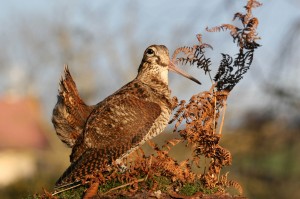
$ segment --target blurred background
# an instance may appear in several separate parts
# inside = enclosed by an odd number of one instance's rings
[[[211,44],[215,50],[206,51],[212,60],[212,70],[215,71],[221,58],[220,53],[236,54],[238,49],[227,32],[215,33],[206,33],[204,28],[231,22],[235,12],[244,12],[245,0],[201,0],[178,1],[180,0],[148,1],[127,0],[79,1],[56,0],[50,1],[28,0],[1,1],[0,8],[0,183],[0,198],[21,198],[31,194],[41,192],[43,187],[51,191],[55,182],[69,164],[70,150],[57,138],[51,122],[52,109],[55,105],[59,79],[63,71],[63,65],[68,64],[83,99],[89,104],[96,104],[136,76],[138,67],[145,49],[152,44],[165,44],[171,53],[178,47],[187,45],[192,46],[197,42],[195,34],[202,33],[204,42]],[[229,178],[238,181],[244,189],[245,195],[251,198],[300,198],[300,190],[300,104],[300,0],[274,1],[261,1],[264,5],[252,12],[260,21],[258,32],[262,39],[259,43],[263,46],[256,51],[253,64],[250,70],[232,92],[229,97],[222,140],[222,145],[231,151],[233,156],[233,164],[224,170],[230,171]],[[175,74],[170,74],[170,85],[173,94],[187,101],[193,94],[209,89],[211,85],[210,80],[196,67],[182,66],[185,70],[203,82],[201,87]],[[171,135],[166,133],[157,139],[161,140]]]

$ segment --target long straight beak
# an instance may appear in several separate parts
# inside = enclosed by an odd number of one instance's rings
[[[200,81],[199,81],[195,78],[185,72],[177,67],[174,63],[170,61],[170,63],[168,67],[169,70],[177,73],[197,83],[201,85]]]

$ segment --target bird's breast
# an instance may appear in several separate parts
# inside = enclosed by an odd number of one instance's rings
[[[164,106],[161,106],[161,113],[157,119],[155,120],[147,134],[145,135],[141,141],[134,146],[132,146],[130,150],[126,151],[121,157],[116,160],[117,164],[118,163],[122,162],[123,157],[124,158],[134,151],[139,147],[145,143],[146,141],[150,140],[155,137],[159,134],[163,132],[167,125],[168,124],[171,113],[171,110],[168,105]]]

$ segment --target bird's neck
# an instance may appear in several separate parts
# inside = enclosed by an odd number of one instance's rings
[[[168,86],[168,69],[166,68],[161,67],[148,63],[141,63],[137,77],[139,80],[147,84],[150,84],[154,81],[151,80],[155,79],[158,81],[159,81]]]
[[[166,69],[159,71],[160,70],[156,70],[150,66],[151,67],[145,67],[141,70],[139,72],[136,78],[153,89],[158,91],[159,92],[164,92],[162,93],[168,95],[170,91],[169,92],[168,85],[168,70]]]

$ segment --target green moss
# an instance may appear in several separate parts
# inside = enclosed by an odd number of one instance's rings
[[[100,191],[98,192],[104,193],[108,191],[113,188],[117,187],[123,184],[124,183],[122,183],[118,181],[112,180],[113,181],[109,181],[104,184],[99,186],[98,190]]]
[[[219,189],[218,187],[214,187],[216,188],[208,189],[203,188],[202,191],[204,194],[212,194],[216,193]]]
[[[67,199],[71,198],[76,199],[81,199],[83,195],[83,193],[85,189],[85,187],[84,186],[80,186],[80,187],[69,190],[61,193],[57,195],[59,197],[57,198],[63,199]]]
[[[194,183],[187,183],[183,185],[179,191],[180,194],[188,196],[191,196],[198,192],[201,192],[205,194],[213,194],[217,192],[218,190],[218,188],[217,187],[212,189],[208,189],[204,187],[201,183],[202,182],[197,181]]]
[[[191,196],[198,192],[199,190],[200,192],[200,189],[198,185],[197,186],[197,182],[196,184],[187,184],[183,185],[183,186],[180,190],[179,192],[181,192],[179,193],[187,196]]]
[[[157,189],[162,191],[166,191],[171,184],[172,183],[170,178],[163,176],[154,176],[154,180],[158,183],[158,185]]]
[[[81,187],[76,188],[66,191],[63,192],[57,195],[58,197],[59,198],[66,199],[68,198],[81,199],[83,195],[85,190],[88,187],[84,186],[79,186]],[[99,186],[98,191],[102,193],[104,193],[113,188],[122,185],[122,183],[117,181],[109,181],[104,184]]]
[[[41,199],[42,197],[37,194],[32,194],[34,195],[28,195],[27,197],[23,197],[23,199]]]

